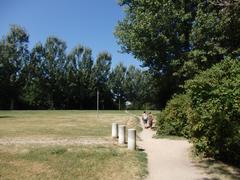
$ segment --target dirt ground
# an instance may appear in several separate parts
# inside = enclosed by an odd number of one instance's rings
[[[146,180],[177,180],[175,179],[182,180],[198,180],[202,179],[206,180],[211,178],[206,175],[201,169],[197,168],[191,160],[189,155],[191,147],[191,144],[186,140],[180,140],[160,139],[156,139],[152,138],[155,132],[150,129],[144,129],[144,127],[140,135],[141,140],[139,143],[139,147],[147,153],[148,161],[148,168],[149,174]]]

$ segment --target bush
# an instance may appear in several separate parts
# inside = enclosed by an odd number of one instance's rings
[[[188,116],[188,120],[190,129],[190,135],[197,152],[199,153],[203,153],[207,156],[213,157],[227,161],[238,163],[240,162],[240,90],[240,62],[237,60],[228,59],[203,72],[198,75],[193,79],[186,82],[185,87],[186,93],[191,99],[191,106],[193,113]],[[175,122],[179,121],[177,116]]]
[[[189,97],[185,94],[180,94],[182,95],[175,95],[167,104],[164,110],[160,112],[158,116],[157,127],[157,133],[160,135],[173,135],[180,136],[189,137],[189,127],[187,121],[187,117],[189,112],[191,112],[190,105],[190,101]]]

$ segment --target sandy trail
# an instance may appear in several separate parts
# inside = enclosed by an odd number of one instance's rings
[[[156,139],[152,138],[154,131],[150,129],[143,129],[140,135],[142,141],[138,142],[139,147],[145,150],[147,154],[148,158],[148,168],[149,174],[147,180],[200,180],[205,180],[210,179],[209,177],[196,167],[194,165],[191,161],[189,154],[190,149],[192,145],[186,140],[178,140],[160,139]]]

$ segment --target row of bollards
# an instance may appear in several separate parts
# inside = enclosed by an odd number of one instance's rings
[[[116,123],[112,123],[112,137],[114,138],[118,138],[118,143],[122,145],[125,144],[126,134],[126,126],[124,125],[119,125]],[[128,149],[133,150],[137,149],[136,148],[136,130],[134,129],[128,129]]]

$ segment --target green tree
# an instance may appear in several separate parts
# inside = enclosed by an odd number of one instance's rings
[[[45,57],[45,51],[43,46],[41,43],[37,43],[33,48],[31,51],[30,55],[30,59],[29,63],[25,66],[24,72],[26,79],[26,81],[21,95],[23,100],[29,107],[34,108],[40,108],[40,109],[49,107],[48,101],[47,96],[48,98],[48,93],[46,90],[47,86],[46,81],[46,73],[45,75],[46,70],[44,69]]]
[[[5,108],[14,109],[16,101],[19,102],[19,100],[20,92],[24,84],[24,77],[22,77],[22,71],[28,60],[29,55],[28,46],[29,35],[27,33],[22,27],[14,25],[12,25],[9,34],[0,41],[0,61],[1,67],[0,71],[1,87],[1,103],[4,109]]]
[[[240,26],[240,22],[239,18],[240,8],[239,1],[217,0],[190,0],[186,1],[178,0],[158,0],[154,1],[144,0],[121,0],[120,5],[125,7],[126,16],[123,20],[119,22],[116,28],[115,34],[122,48],[123,52],[132,53],[135,57],[143,62],[143,66],[147,66],[149,70],[155,77],[156,83],[159,87],[159,100],[162,105],[176,92],[181,91],[180,85],[183,85],[185,80],[190,79],[196,74],[203,70],[209,68],[214,64],[219,62],[227,56],[235,58],[239,57],[240,33],[239,28],[234,28]]]
[[[45,60],[43,66],[45,77],[46,89],[45,89],[48,93],[48,105],[49,103],[51,109],[58,108],[63,108],[63,101],[62,101],[64,93],[63,94],[65,80],[64,77],[66,62],[66,52],[65,54],[66,48],[66,43],[56,37],[48,37],[44,46],[45,56]]]
[[[198,66],[199,70],[204,70],[210,67],[214,64],[219,62],[227,56],[231,56],[233,58],[239,57],[240,53],[239,46],[240,48],[240,32],[239,28],[234,28],[240,26],[240,21],[239,17],[240,13],[240,1],[213,0],[203,3],[199,3],[197,11],[196,16],[190,36],[191,44],[191,51],[188,55],[189,59]]]
[[[156,108],[154,104],[154,98],[156,98],[156,87],[154,86],[154,82],[152,81],[153,77],[152,76],[149,72],[138,69],[133,66],[129,66],[126,73],[125,89],[126,99],[132,103],[131,108],[136,109],[154,109]]]
[[[96,95],[96,91],[94,91],[95,87],[95,79],[96,81],[95,76],[93,62],[92,54],[92,50],[88,48],[85,48],[82,59],[82,62],[80,68],[82,83],[84,87],[84,108],[87,109],[93,109],[96,107],[95,104],[96,98],[95,100]]]
[[[95,86],[95,80],[93,74],[93,64],[92,53],[91,49],[79,45],[71,51],[68,55],[67,72],[67,85],[65,90],[67,97],[67,103],[70,108],[91,108],[91,101],[93,101],[93,97],[95,97],[95,93],[92,92],[92,90]]]
[[[125,86],[126,71],[126,67],[121,63],[117,65],[112,71],[109,78],[109,84],[108,82],[111,91],[116,102],[117,100],[118,104],[118,108],[120,111],[121,107],[124,107],[125,105],[126,100],[125,93],[125,89],[124,84]]]
[[[95,63],[93,68],[95,80],[95,85],[94,92],[97,92],[97,88],[99,90],[100,94],[100,101],[102,108],[108,108],[112,107],[112,98],[111,93],[107,85],[110,73],[111,63],[112,58],[110,54],[106,52],[103,52],[98,55]]]
[[[176,71],[176,68],[181,65],[190,50],[190,42],[189,38],[196,11],[197,1],[183,1],[161,0],[154,1],[142,0],[122,0],[119,4],[125,7],[126,16],[124,20],[118,23],[115,34],[118,39],[119,44],[121,44],[124,52],[131,53],[138,59],[142,61],[144,66],[148,67],[151,73],[155,74],[156,79],[162,85],[159,90],[161,95],[159,101],[164,104],[164,103],[176,90],[179,83],[177,78],[173,76]]]

